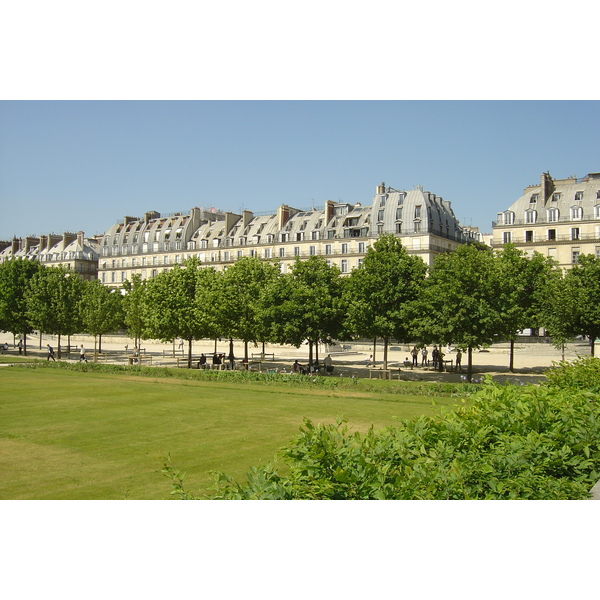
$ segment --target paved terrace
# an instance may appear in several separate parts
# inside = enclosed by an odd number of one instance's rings
[[[544,379],[544,372],[563,357],[562,351],[548,343],[519,341],[515,343],[514,373],[509,373],[509,343],[496,344],[485,350],[473,352],[474,378],[488,373],[497,381],[527,382],[535,383]],[[330,353],[334,367],[333,375],[347,377],[381,377],[383,347],[378,345],[375,355],[376,369],[369,369],[366,365],[368,357],[373,353],[373,345],[346,342],[339,345],[319,347],[319,358],[321,362]],[[260,358],[262,344],[257,347],[249,346],[250,368],[256,371],[290,371],[294,360],[305,366],[308,362],[308,345],[298,349],[288,346],[265,344],[265,359]],[[388,354],[388,367],[392,369],[394,378],[399,376],[401,380],[459,382],[466,372],[467,354],[462,355],[462,373],[434,371],[430,368],[405,368],[402,364],[406,358],[410,359],[410,347],[403,345],[391,345]],[[180,351],[178,342],[174,345],[153,340],[142,341],[142,365],[154,366],[187,367],[187,343],[184,342],[184,351]],[[102,354],[97,360],[102,363],[128,365],[133,352],[134,340],[121,336],[102,336]],[[229,354],[229,340],[201,340],[193,344],[194,368],[202,352],[211,364],[213,352]],[[89,361],[93,360],[94,339],[90,336],[77,335],[71,337],[71,354],[63,353],[61,359],[71,362],[79,362],[78,348],[82,343],[87,352]],[[39,335],[28,337],[28,357],[46,359],[46,343],[50,343],[57,351],[57,337],[44,335],[40,343]],[[570,360],[589,355],[589,345],[583,341],[566,345],[563,358]],[[8,333],[0,333],[0,343],[9,343],[8,356],[18,355],[18,350],[13,347],[13,335]],[[234,353],[238,363],[243,357],[243,343],[234,339]],[[445,352],[445,359],[456,360],[456,351]],[[61,347],[65,347],[66,338],[61,338]],[[433,347],[429,347],[429,359]]]

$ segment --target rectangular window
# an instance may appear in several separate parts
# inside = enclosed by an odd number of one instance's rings
[[[268,259],[270,259],[272,255],[272,251],[271,248],[264,248],[263,251],[263,258]]]
[[[347,273],[348,271],[348,260],[344,259],[340,261],[340,269],[342,273]]]
[[[421,231],[421,222],[419,221],[415,221],[414,224],[414,232],[416,233],[420,233]]]
[[[316,246],[310,246],[309,249],[309,254],[312,256],[316,255]]]
[[[294,247],[294,256],[300,256],[300,247]]]
[[[379,210],[378,213],[378,221],[383,221],[384,219],[384,212],[383,210]]]
[[[575,198],[573,198],[577,201],[579,201],[583,200],[583,191],[579,191],[575,193]]]
[[[403,211],[402,207],[400,207],[396,209],[396,220],[402,220],[403,216]]]
[[[512,237],[512,233],[510,232],[503,232],[503,243],[506,244],[511,243]]]
[[[296,235],[296,241],[303,241],[303,233],[301,232],[297,232]]]
[[[319,238],[319,231],[313,231],[311,234],[311,239],[314,240],[318,240]]]
[[[330,255],[332,252],[332,248],[331,244],[327,244],[326,246],[325,244],[325,253],[326,255]]]
[[[344,254],[348,253],[348,244],[346,243],[342,243],[341,246],[341,253]]]
[[[561,197],[561,193],[560,192],[556,192],[552,194],[552,201],[559,201]]]
[[[537,202],[539,198],[539,194],[532,194],[532,196],[530,198],[530,203],[535,203]]]
[[[595,249],[595,255],[597,259],[600,259],[600,246],[596,246]]]
[[[525,231],[525,242],[532,242],[534,241],[533,236],[534,231]]]
[[[360,253],[364,253],[365,251],[365,243],[363,242],[359,242],[358,245],[358,252]]]
[[[556,240],[556,230],[554,229],[550,229],[548,230],[547,231],[547,239],[550,240]]]
[[[243,257],[243,252],[242,250],[238,250],[237,253],[237,258],[239,259]]]
[[[580,238],[580,229],[578,228],[571,228],[571,240],[579,240]]]
[[[229,261],[230,259],[230,251],[225,251],[223,255],[225,261]]]
[[[572,248],[571,251],[571,260],[572,264],[577,264],[579,259],[580,253],[580,248]]]
[[[378,224],[377,227],[377,233],[379,234],[383,234],[384,230],[383,228],[384,228],[383,224]]]
[[[285,247],[280,247],[279,250],[279,257],[281,258],[285,257],[286,253],[286,251]]]

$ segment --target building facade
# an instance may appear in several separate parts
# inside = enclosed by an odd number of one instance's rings
[[[493,224],[493,248],[499,248],[508,243],[514,244],[520,249],[528,253],[539,252],[556,260],[562,268],[568,268],[577,262],[580,255],[591,254],[600,257],[600,173],[591,173],[582,178],[553,179],[549,173],[542,173],[539,185],[532,185],[525,188],[523,195],[506,210],[498,214],[498,219]]]
[[[29,237],[0,242],[0,263],[20,258],[39,261],[46,266],[56,266],[61,265],[79,274],[82,279],[87,280],[97,279],[99,238],[86,238],[81,230],[77,233],[66,232],[61,235],[50,234],[37,237]]]
[[[152,211],[145,213],[144,218],[126,217],[106,231],[100,241],[98,275],[102,283],[112,287],[119,287],[135,273],[148,280],[193,256],[204,264],[222,271],[242,257],[257,257],[263,259],[278,259],[285,273],[298,257],[322,256],[339,267],[342,273],[348,273],[362,262],[368,247],[381,234],[395,234],[411,254],[420,256],[429,266],[437,254],[453,251],[459,245],[475,239],[472,231],[462,228],[454,215],[450,203],[419,187],[409,191],[399,191],[381,184],[377,188],[372,204],[367,206],[326,201],[323,209],[300,210],[284,204],[270,214],[254,214],[247,210],[239,214],[195,207],[188,214],[178,213],[165,215]]]

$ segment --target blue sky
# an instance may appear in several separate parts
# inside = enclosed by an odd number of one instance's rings
[[[101,233],[125,215],[140,216],[149,209],[164,213],[186,211],[195,206],[211,206],[234,213],[243,208],[257,212],[275,210],[282,202],[300,208],[323,205],[325,199],[369,203],[380,181],[400,190],[419,185],[451,202],[458,220],[489,232],[496,214],[517,199],[525,186],[538,182],[543,170],[558,178],[600,171],[600,101],[326,101],[0,101],[0,239],[82,229],[89,235]]]

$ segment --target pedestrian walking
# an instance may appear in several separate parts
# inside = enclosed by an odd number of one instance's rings
[[[422,360],[421,362],[421,366],[423,367],[427,367],[427,363],[428,351],[426,347],[423,347],[421,351]]]
[[[86,361],[84,362],[88,363],[88,361],[86,357],[86,352],[83,345],[81,345],[80,348],[79,353],[80,355],[79,362]]]
[[[23,351],[23,343],[21,339],[20,339],[17,346],[19,351],[19,354],[22,355]]]
[[[51,358],[54,362],[56,362],[54,352],[54,350],[50,344],[47,344],[47,349],[48,353],[47,358],[48,362]]]

